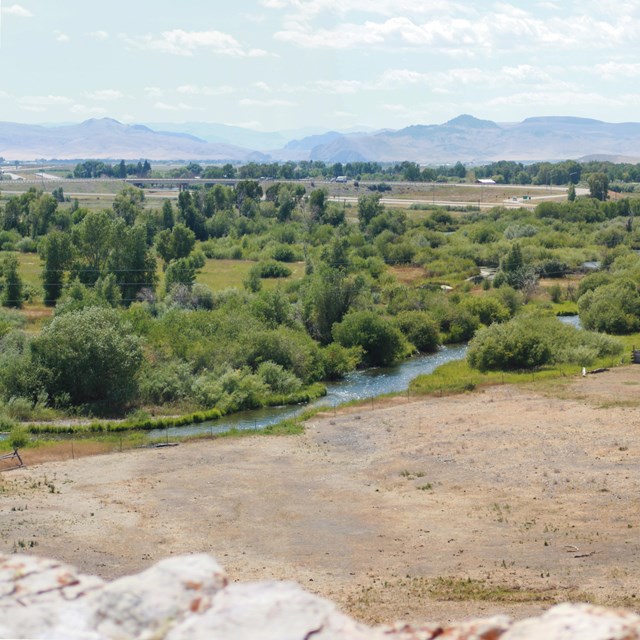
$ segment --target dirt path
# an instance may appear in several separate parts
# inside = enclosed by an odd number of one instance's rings
[[[584,598],[638,609],[640,600],[640,464],[640,367],[629,367],[548,389],[549,393],[506,386],[449,398],[434,398],[312,419],[304,436],[227,439],[41,464],[0,476],[0,551],[22,550],[63,559],[91,573],[112,577],[140,570],[166,555],[205,551],[219,558],[234,580],[291,579],[338,602],[344,609],[366,621],[448,619],[504,612],[520,617],[547,608],[552,601]]]

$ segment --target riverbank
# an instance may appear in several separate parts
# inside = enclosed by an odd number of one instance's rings
[[[635,463],[640,453],[640,434],[636,421],[640,367],[621,367],[603,374],[529,385],[501,385],[458,396],[410,399],[399,397],[378,404],[315,415],[301,436],[223,439],[38,465],[0,475],[0,548],[59,558],[107,578],[137,571],[168,555],[204,551],[219,558],[238,580],[292,579],[313,591],[336,600],[342,608],[364,621],[445,619],[505,612],[520,617],[546,609],[552,602],[578,599],[634,607],[640,561]]]

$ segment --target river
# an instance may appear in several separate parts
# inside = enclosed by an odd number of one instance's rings
[[[147,433],[150,438],[192,435],[202,433],[216,434],[225,432],[231,429],[248,430],[260,429],[297,415],[310,408],[321,406],[332,407],[354,400],[365,400],[389,393],[406,391],[412,379],[419,375],[433,372],[438,366],[451,361],[464,359],[467,349],[466,345],[444,346],[434,354],[417,356],[393,367],[370,369],[353,372],[340,381],[328,383],[326,396],[310,404],[267,408],[240,412],[227,416],[215,421],[173,428],[153,430]]]

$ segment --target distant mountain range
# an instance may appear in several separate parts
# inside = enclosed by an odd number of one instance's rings
[[[441,125],[414,125],[398,130],[385,130],[374,132],[320,132],[316,129],[269,133],[211,123],[155,123],[152,127],[144,125],[126,125],[110,118],[94,119],[76,125],[44,126],[0,122],[0,156],[10,160],[57,159],[120,159],[179,160],[249,162],[319,160],[327,163],[361,161],[393,162],[407,160],[422,164],[465,163],[484,163],[496,160],[534,161],[608,157],[640,162],[640,123],[609,123],[590,119],[570,117],[543,117],[529,118],[519,123],[497,123],[467,115],[461,115]]]

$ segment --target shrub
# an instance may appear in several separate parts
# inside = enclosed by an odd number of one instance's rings
[[[14,426],[11,430],[8,440],[9,445],[14,449],[24,448],[29,443],[30,439],[29,433],[25,427],[21,426]]]
[[[341,379],[348,373],[354,370],[360,363],[362,359],[362,347],[356,347],[348,348],[336,343],[332,343],[322,349],[320,353],[324,379],[332,380]]]
[[[623,279],[611,284],[603,285],[592,291],[588,291],[579,299],[578,304],[580,318],[583,325],[586,329],[616,334],[628,334],[640,330],[640,295],[634,282],[628,279]]]
[[[290,276],[292,272],[290,268],[281,263],[274,260],[263,262],[258,264],[260,278],[285,278]]]
[[[515,319],[503,324],[495,324],[480,330],[470,343],[467,358],[469,365],[481,371],[499,370],[528,369],[541,366],[548,363],[551,359],[552,353],[550,344],[546,336],[540,334],[536,329],[536,320],[528,319]]]
[[[282,366],[270,361],[267,361],[260,364],[256,373],[269,388],[273,393],[286,394],[294,393],[300,389],[302,385],[301,381],[292,373],[285,370]]]
[[[422,311],[405,311],[400,313],[396,317],[396,324],[409,341],[415,346],[417,350],[423,353],[428,353],[436,351],[440,343],[439,328],[438,323],[434,320],[430,314]]]
[[[345,347],[361,347],[363,351],[363,361],[367,364],[373,366],[388,366],[406,352],[407,346],[401,332],[387,319],[371,311],[356,311],[347,315],[341,323],[335,324],[332,331],[335,341]]]
[[[122,322],[117,311],[109,308],[91,307],[55,317],[31,343],[32,358],[35,364],[51,373],[45,383],[49,397],[56,397],[68,392],[72,403],[76,405],[87,403],[101,403],[110,408],[122,407],[131,399],[136,390],[136,377],[142,362],[142,351],[139,339],[130,333],[130,326]]]
[[[275,247],[272,253],[273,259],[280,262],[292,262],[296,261],[297,257],[295,250],[287,244],[282,244]]]
[[[529,316],[519,317],[501,325],[495,324],[479,331],[470,344],[467,357],[470,366],[482,371],[499,370],[529,369],[551,363],[573,363],[585,366],[594,362],[597,358],[618,355],[622,352],[623,347],[620,342],[608,336],[577,329],[562,323],[555,318]]]
[[[139,387],[142,401],[157,404],[180,401],[190,396],[191,392],[192,375],[189,367],[186,363],[174,360],[150,364],[144,368],[140,377]]]

